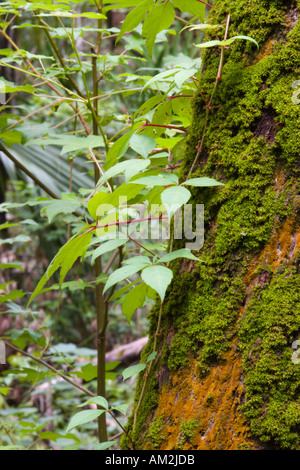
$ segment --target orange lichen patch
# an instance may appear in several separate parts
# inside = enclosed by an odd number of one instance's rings
[[[291,217],[286,220],[281,229],[275,232],[271,237],[270,241],[257,259],[253,261],[252,266],[245,278],[247,289],[251,288],[253,283],[259,280],[260,276],[258,276],[256,271],[259,266],[270,266],[274,273],[282,263],[287,264],[292,263],[300,248],[300,231],[296,229],[294,217]]]
[[[196,431],[194,437],[183,445],[183,450],[195,449],[200,450],[236,450],[246,448],[254,449],[256,445],[251,439],[250,429],[238,409],[243,400],[242,375],[242,367],[240,355],[235,352],[235,348],[224,354],[223,361],[212,368],[210,374],[203,378],[199,378],[197,371],[197,362],[193,361],[190,368],[172,375],[167,385],[162,388],[159,399],[159,403],[155,416],[164,417],[165,423],[163,430],[164,439],[161,449],[166,450],[178,448],[178,441],[182,424],[194,420],[199,421],[199,426]]]
[[[257,61],[259,61],[265,57],[271,55],[273,51],[273,47],[275,43],[274,39],[269,39],[261,49],[260,52],[257,57]]]
[[[295,257],[298,253],[300,248],[300,231],[299,220],[296,220],[295,215],[293,215],[286,220],[281,228],[274,231],[269,242],[259,256],[253,260],[245,277],[245,285],[248,292],[252,288],[254,283],[260,282],[260,276],[257,275],[257,268],[260,266],[270,266],[274,273],[282,263],[288,264],[293,261]],[[274,184],[274,192],[280,194],[285,185],[286,177],[283,169],[277,172]]]

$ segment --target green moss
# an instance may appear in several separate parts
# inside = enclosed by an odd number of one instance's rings
[[[153,420],[153,421],[149,429],[149,430],[148,434],[146,438],[149,443],[152,450],[156,450],[159,449],[164,439],[163,429],[165,424],[165,419],[162,417],[158,417]]]
[[[300,22],[289,32],[285,26],[286,14],[293,2],[256,0],[217,0],[213,7],[210,22],[223,24],[227,14],[231,13],[230,36],[244,34],[254,38],[260,43],[260,51],[250,42],[236,41],[225,54],[225,62],[222,79],[217,88],[204,142],[203,151],[193,175],[214,177],[226,184],[223,188],[197,189],[193,192],[193,203],[203,203],[205,207],[205,244],[198,257],[206,262],[194,265],[191,269],[182,261],[173,263],[174,279],[164,305],[158,355],[173,372],[186,366],[192,356],[198,359],[200,373],[209,373],[210,366],[221,359],[223,354],[232,344],[233,337],[237,335],[244,360],[246,400],[243,410],[255,437],[283,448],[299,448],[300,385],[297,368],[291,361],[291,343],[300,329],[299,293],[299,275],[296,266],[287,269],[282,263],[278,269],[271,266],[261,266],[261,270],[269,272],[270,286],[257,286],[237,329],[236,323],[247,297],[244,281],[251,262],[262,250],[299,204],[300,118],[300,107],[292,102],[292,83],[300,77]],[[184,164],[180,178],[185,180],[197,152],[196,147],[202,136],[205,123],[205,104],[201,95],[194,98],[194,119],[187,139]],[[138,418],[135,436],[142,443],[148,441],[146,430],[157,401],[159,390],[154,368],[147,386],[147,391]],[[214,85],[219,63],[219,51],[211,49],[204,54],[205,66],[199,85],[208,98]],[[153,338],[157,323],[157,308],[150,315],[150,337]],[[140,376],[137,392],[138,398],[144,378]],[[182,247],[177,240],[174,247]],[[213,32],[209,39],[215,39]]]
[[[193,440],[195,437],[197,431],[200,432],[202,431],[201,427],[201,423],[198,420],[194,419],[190,419],[192,420],[185,421],[180,424],[178,437],[177,440],[177,444],[176,448],[179,450],[183,448],[184,444],[188,443],[192,445],[193,445]]]
[[[291,346],[300,329],[300,277],[295,268],[289,268],[275,278],[273,282],[263,288],[259,287],[256,291],[240,323],[239,334],[240,341],[239,346],[243,354],[244,368],[246,374],[246,403],[243,408],[246,417],[250,420],[253,433],[264,442],[274,442],[284,448],[294,449],[299,448],[300,402],[300,384],[299,365],[293,363]]]
[[[210,393],[210,395],[209,393],[206,399],[206,405],[209,406],[214,402],[214,398],[213,394]]]

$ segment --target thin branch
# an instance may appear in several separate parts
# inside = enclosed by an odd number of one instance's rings
[[[20,349],[9,342],[5,340],[3,340],[6,345],[10,348],[23,355],[30,358],[32,360],[47,368],[53,372],[67,382],[79,390],[86,395],[93,397],[97,396],[92,392],[79,384],[75,382],[67,376],[49,364],[43,360],[34,356],[27,352]]]
[[[16,166],[28,176],[42,189],[50,196],[54,199],[59,199],[59,196],[57,195],[38,178],[26,167],[19,161],[5,148],[1,142],[0,143],[0,151],[2,151]]]
[[[132,238],[128,235],[128,238],[137,245],[141,248],[148,252],[149,253],[153,256],[156,256],[156,254],[150,250],[145,247],[136,240]]]
[[[58,100],[53,103],[49,103],[41,108],[39,108],[33,111],[21,119],[16,122],[12,124],[7,128],[6,129],[7,132],[17,125],[23,122],[27,119],[40,112],[41,111],[43,111],[50,107],[55,106],[59,104],[63,101],[65,100],[61,99],[59,100]]]
[[[100,178],[100,173],[103,177],[104,173],[104,172],[101,167],[94,153],[91,149],[89,149],[90,153],[95,164],[98,170],[98,173],[96,177],[99,179]],[[106,183],[109,189],[110,193],[114,192],[113,191],[111,186],[107,180]],[[98,177],[99,175],[99,178]]]
[[[162,216],[158,217],[153,217],[136,219],[125,221],[118,221],[103,225],[97,225],[92,228],[94,230],[102,228],[106,228],[114,226],[117,226],[128,225],[132,223],[138,223],[155,220],[168,220],[168,217],[166,216]]]
[[[213,90],[209,101],[206,105],[206,114],[204,127],[202,135],[197,151],[195,158],[191,167],[188,174],[188,179],[192,173],[198,159],[202,151],[206,134],[210,114],[212,107],[212,102],[217,88],[222,76],[223,67],[224,63],[224,52],[225,48],[223,45],[221,48],[221,53],[218,71]],[[226,28],[224,38],[225,42],[228,36],[230,20],[230,14],[228,14],[226,21]]]
[[[146,122],[145,124],[141,126],[139,130],[141,130],[146,127],[156,127],[161,128],[172,129],[185,132],[186,133],[188,132],[187,129],[179,127],[179,126],[166,125],[154,124]]]
[[[142,388],[138,402],[136,407],[134,411],[134,419],[132,432],[134,435],[135,427],[136,427],[137,415],[143,399],[144,397],[148,377],[149,377],[153,363],[153,361],[150,361],[147,367],[144,377]],[[159,332],[161,323],[162,313],[163,303],[161,303],[159,313],[157,326],[156,331],[154,336],[154,340],[152,352],[156,352],[157,343],[157,339],[159,335]]]

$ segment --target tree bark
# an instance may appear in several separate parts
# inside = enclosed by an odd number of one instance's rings
[[[251,41],[238,40],[225,51],[223,73],[214,95],[203,144],[193,172],[193,177],[206,175],[226,184],[219,188],[195,189],[192,202],[205,204],[205,245],[198,255],[206,263],[198,263],[188,260],[173,263],[174,278],[163,307],[156,360],[149,374],[141,374],[137,385],[135,407],[140,402],[134,427],[132,417],[129,422],[129,429],[137,449],[231,450],[244,449],[300,449],[300,366],[293,355],[292,343],[300,337],[300,221],[300,187],[299,183],[300,161],[300,105],[295,104],[293,83],[300,78],[300,48],[299,1],[217,0],[212,8],[208,24],[225,24],[226,16],[230,14],[229,37],[240,35],[252,36],[259,44],[259,50]],[[220,61],[220,49],[212,48],[205,53],[204,65],[199,84],[201,91],[193,100],[194,116],[186,144],[182,180],[186,179],[196,155],[205,127],[206,105],[214,87]],[[149,342],[143,353],[142,361],[152,352],[159,311],[158,305],[150,314]],[[221,38],[221,32],[211,32],[207,40]],[[146,380],[145,392],[140,401],[141,391]],[[177,240],[174,249],[183,247]],[[127,443],[125,438],[122,445],[126,449]]]

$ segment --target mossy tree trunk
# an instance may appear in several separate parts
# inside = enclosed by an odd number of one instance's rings
[[[208,22],[215,24],[224,24],[227,14],[231,14],[229,36],[246,35],[253,37],[261,45],[258,51],[252,42],[238,40],[226,51],[222,78],[215,93],[203,147],[192,176],[207,175],[225,183],[223,188],[199,189],[194,192],[194,202],[205,204],[205,245],[198,254],[205,264],[188,261],[174,262],[175,277],[163,307],[156,361],[147,378],[141,374],[136,393],[136,406],[146,379],[145,392],[138,409],[134,430],[132,417],[129,427],[137,449],[199,449],[216,450],[285,448],[300,449],[300,367],[292,359],[292,343],[300,337],[300,218],[300,106],[293,102],[293,83],[300,78],[300,27],[299,20],[300,2],[253,0],[216,0]],[[220,50],[209,49],[204,58],[205,64],[200,83],[202,93],[194,98],[194,121],[189,133],[182,177],[186,177],[194,159],[204,128],[206,111],[203,96],[209,97],[214,86],[220,58]],[[154,307],[150,315],[150,341],[144,352],[144,359],[152,350],[160,310]],[[217,38],[215,32],[209,39]]]

